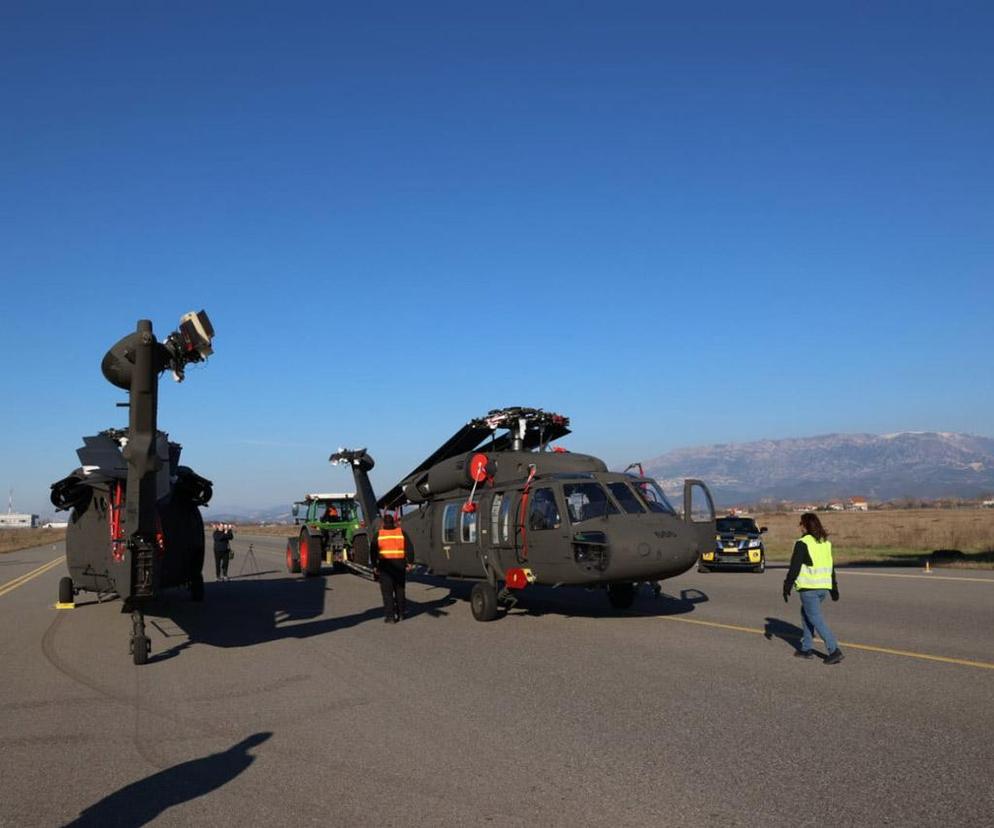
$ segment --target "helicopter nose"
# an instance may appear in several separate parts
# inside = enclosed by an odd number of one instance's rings
[[[611,539],[612,554],[604,577],[613,580],[650,580],[682,574],[695,564],[699,553],[698,546],[672,529],[662,525],[647,532],[644,528],[636,533],[620,533],[619,537]]]

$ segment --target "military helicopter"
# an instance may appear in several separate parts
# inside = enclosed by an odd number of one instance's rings
[[[683,514],[676,512],[655,480],[638,475],[610,471],[601,459],[551,446],[552,442],[570,433],[568,417],[540,409],[513,407],[495,410],[466,424],[377,502],[368,475],[375,462],[365,449],[340,449],[329,458],[333,464],[350,464],[365,515],[376,516],[383,510],[396,512],[413,545],[412,562],[423,566],[430,574],[475,581],[469,598],[473,616],[480,621],[495,620],[501,607],[510,608],[530,585],[605,587],[611,606],[622,609],[632,606],[638,583],[677,576],[694,566],[701,551],[714,545],[715,517],[711,493],[701,480],[685,480]],[[379,521],[355,533],[349,555],[354,566],[369,567],[369,536],[379,528]]]
[[[105,594],[117,593],[123,601],[122,611],[132,613],[130,648],[135,665],[146,663],[150,649],[144,626],[144,607],[163,588],[188,584],[194,601],[203,600],[204,529],[199,507],[207,504],[212,496],[212,483],[179,463],[181,446],[157,428],[158,379],[161,372],[171,368],[176,381],[183,381],[185,365],[205,360],[211,354],[214,331],[205,311],[183,315],[178,329],[158,343],[149,320],[139,320],[136,331],[120,339],[105,355],[100,366],[107,381],[129,392],[129,402],[117,405],[130,408],[128,429],[109,429],[85,438],[77,453],[81,466],[51,486],[51,500],[58,510],[71,510],[66,536],[66,559],[70,575],[59,580],[59,604],[72,606],[75,594],[82,590]]]

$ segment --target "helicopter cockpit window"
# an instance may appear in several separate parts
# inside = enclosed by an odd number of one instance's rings
[[[443,523],[443,530],[442,534],[444,543],[455,543],[457,540],[458,517],[460,513],[460,504],[447,504],[444,509],[442,521]]]
[[[648,508],[650,512],[676,515],[675,511],[671,505],[660,487],[654,481],[640,480],[632,484],[634,488]]]
[[[631,514],[640,514],[645,512],[645,509],[626,483],[622,482],[608,483],[608,487],[621,505],[625,512]]]
[[[532,530],[558,529],[561,525],[561,518],[552,488],[540,488],[535,491],[530,500],[528,512],[528,527]]]
[[[461,512],[461,540],[465,543],[475,542],[477,535],[477,511],[470,512]]]
[[[581,484],[564,484],[563,489],[571,522],[576,523],[598,517],[605,517],[620,512],[600,485],[595,483],[583,483]]]

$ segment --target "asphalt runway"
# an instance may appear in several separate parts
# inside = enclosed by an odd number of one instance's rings
[[[840,666],[793,658],[800,604],[781,601],[782,567],[758,573],[689,573],[663,584],[662,598],[644,588],[631,613],[613,613],[602,592],[545,589],[526,594],[518,608],[492,624],[474,622],[467,604],[468,584],[409,581],[410,618],[397,626],[383,624],[378,585],[354,575],[288,576],[279,538],[238,536],[229,583],[215,583],[210,559],[205,603],[191,604],[184,590],[172,590],[148,617],[152,661],[136,668],[128,655],[129,620],[116,599],[101,604],[84,592],[74,610],[55,610],[58,579],[66,573],[60,545],[0,556],[0,825],[616,825],[991,825],[994,821],[994,572],[841,569],[841,600],[825,610],[847,656]],[[251,541],[260,571],[240,574]]]

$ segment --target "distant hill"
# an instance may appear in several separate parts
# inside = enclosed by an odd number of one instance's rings
[[[293,523],[290,507],[287,503],[286,505],[252,509],[245,508],[239,509],[224,505],[216,507],[211,507],[202,511],[205,523],[223,522],[228,523]]]
[[[753,503],[763,499],[819,502],[859,495],[875,501],[902,498],[974,497],[994,491],[994,438],[947,432],[904,432],[895,434],[833,434],[807,438],[768,440],[747,443],[714,445],[670,451],[643,464],[646,474],[661,480],[668,494],[679,495],[684,477],[698,477],[706,482],[720,504]]]

